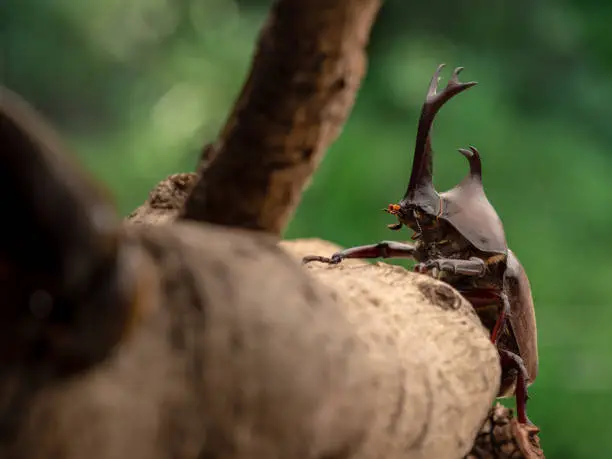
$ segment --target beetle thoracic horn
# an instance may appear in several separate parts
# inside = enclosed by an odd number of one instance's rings
[[[468,159],[470,170],[469,174],[472,179],[477,179],[480,183],[482,180],[482,167],[481,162],[480,155],[478,151],[475,147],[471,146],[467,149],[461,148],[457,150],[464,156]]]
[[[430,134],[434,119],[441,107],[453,97],[463,91],[477,84],[476,82],[461,83],[458,78],[459,73],[463,70],[463,66],[456,68],[446,86],[442,92],[437,93],[440,74],[445,64],[440,64],[434,74],[430,83],[425,101],[423,105],[418,125],[414,154],[413,165],[409,183],[405,196],[409,200],[419,195],[426,194],[430,191],[434,192],[432,181],[432,165],[433,159]]]

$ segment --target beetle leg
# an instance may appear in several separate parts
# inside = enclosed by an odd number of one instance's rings
[[[325,257],[313,255],[303,257],[302,262],[304,264],[314,261],[331,264],[339,264],[343,259],[358,258],[370,259],[375,258],[414,258],[416,248],[413,245],[394,241],[382,241],[376,244],[367,245],[352,247],[339,252],[334,253],[331,257]]]
[[[513,368],[517,370],[517,378],[515,391],[517,415],[519,423],[524,424],[534,424],[527,418],[526,405],[528,398],[527,387],[528,375],[527,370],[521,357],[514,353],[506,349],[498,349],[503,369],[509,368]]]
[[[491,333],[491,342],[496,345],[498,340],[499,340],[500,332],[503,328],[506,322],[507,318],[510,313],[510,303],[508,298],[505,292],[500,292],[500,298],[502,301],[502,307],[497,319],[494,327]]]
[[[473,276],[483,276],[486,270],[486,263],[481,259],[476,257],[472,257],[467,260],[441,258],[427,261],[416,265],[414,270],[421,273],[435,269],[448,272],[454,274]]]

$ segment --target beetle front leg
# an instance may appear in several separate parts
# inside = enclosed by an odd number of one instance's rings
[[[486,266],[485,261],[477,257],[472,257],[468,260],[441,258],[431,260],[415,265],[414,271],[421,273],[433,270],[443,271],[455,274],[473,276],[481,276],[485,274],[486,270]]]
[[[303,257],[302,262],[304,264],[315,261],[331,264],[338,264],[344,259],[350,259],[395,258],[414,258],[416,249],[413,245],[409,244],[392,241],[382,241],[376,244],[352,247],[335,253],[330,257],[325,257],[313,255]]]
[[[521,357],[514,353],[505,349],[498,349],[500,357],[502,369],[502,373],[506,369],[515,369],[517,372],[517,377],[515,393],[517,414],[518,421],[522,424],[533,424],[527,416],[526,409],[526,405],[528,398],[527,386],[528,376],[528,372]]]

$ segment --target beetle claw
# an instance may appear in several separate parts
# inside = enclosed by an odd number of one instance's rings
[[[515,417],[511,422],[512,429],[515,439],[524,458],[535,459],[543,458],[544,454],[541,448],[538,435],[540,431],[538,427],[530,423],[520,423]]]
[[[317,261],[323,263],[331,264],[335,264],[339,263],[342,259],[334,259],[334,256],[330,257],[332,258],[314,255],[310,255],[308,256],[304,256],[302,259],[302,264],[307,264],[313,261]]]
[[[305,256],[302,260],[303,265],[312,261],[317,261],[328,264],[333,265],[338,264],[342,261],[344,257],[342,257],[338,252],[330,257],[314,256],[316,255],[309,256]]]

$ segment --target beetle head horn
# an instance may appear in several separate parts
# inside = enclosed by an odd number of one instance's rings
[[[439,94],[437,90],[441,71],[446,64],[440,64],[435,72],[431,80],[419,120],[415,145],[413,164],[409,183],[403,201],[410,203],[431,203],[431,199],[437,199],[437,193],[433,186],[432,178],[433,152],[431,146],[431,130],[435,117],[443,105],[456,95],[477,84],[476,82],[460,82],[458,76],[464,67],[459,67],[455,69],[445,88]]]

